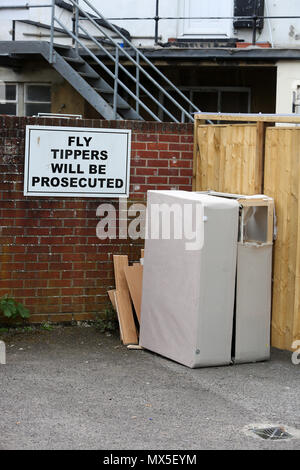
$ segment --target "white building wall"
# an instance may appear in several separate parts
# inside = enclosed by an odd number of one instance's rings
[[[225,29],[224,22],[214,22],[218,24],[213,32],[213,23],[206,20],[194,22],[193,27],[189,29],[189,23],[182,20],[160,20],[159,25],[159,34],[161,42],[167,42],[168,38],[189,36],[188,31],[194,31],[189,37],[235,37],[251,43],[252,32],[246,29],[234,31],[233,26],[233,20],[229,19]],[[193,16],[208,16],[233,15],[234,0],[160,0],[159,16],[164,17],[183,16],[189,13]],[[268,41],[278,48],[298,48],[300,44],[300,19],[266,19],[264,29],[257,34],[257,41]],[[154,17],[156,0],[94,0],[90,2],[107,18],[133,17]],[[43,7],[24,11],[16,10],[0,10],[0,40],[6,40],[11,39],[12,19],[13,14],[17,18],[22,17],[48,24],[50,23],[50,9]],[[135,39],[136,44],[146,46],[153,46],[153,41],[155,25],[153,20],[113,20],[114,23],[127,29]],[[265,0],[265,15],[276,16],[287,16],[300,15],[300,0]],[[50,0],[18,0],[18,4],[49,4]],[[70,14],[62,10],[57,8],[58,17],[65,20]],[[9,0],[0,0],[0,5],[9,5]],[[28,30],[23,40],[33,40],[35,37],[28,37]],[[18,23],[18,30],[22,38],[22,27]],[[80,0],[80,4],[84,5],[84,1]],[[209,35],[209,25],[212,29]]]
[[[277,89],[276,108],[276,112],[281,114],[292,113],[293,111],[293,92],[298,93],[300,98],[300,62],[294,61],[290,61],[286,60],[284,61],[279,61],[277,64]],[[299,107],[295,112],[300,113]]]

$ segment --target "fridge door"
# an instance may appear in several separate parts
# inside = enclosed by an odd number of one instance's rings
[[[175,205],[184,211],[187,204],[192,206],[194,215],[197,204],[202,205],[204,218],[197,228],[204,227],[204,243],[201,249],[188,250],[186,245],[192,241],[185,236],[180,239],[174,239],[174,230],[171,226],[171,236],[170,240],[147,238],[145,248],[141,318],[140,344],[145,348],[192,368],[198,367],[230,364],[231,357],[237,242],[239,205],[236,201],[199,194],[180,191],[149,191],[148,196],[147,214],[148,232],[158,233],[157,218],[151,217],[151,205],[159,204]]]

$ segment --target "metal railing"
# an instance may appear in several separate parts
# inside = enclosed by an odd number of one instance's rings
[[[181,15],[173,16],[160,16],[159,10],[160,4],[160,0],[156,0],[155,11],[155,16],[145,17],[115,17],[107,18],[108,21],[142,21],[154,21],[154,32],[155,44],[159,45],[159,27],[160,21],[167,20],[220,20],[231,20],[235,22],[242,21],[251,23],[252,27],[252,42],[254,46],[257,41],[257,30],[260,29],[259,23],[263,20],[269,20],[273,19],[275,20],[300,19],[300,15],[285,15],[275,16],[269,14],[269,7],[266,3],[265,9],[266,8],[267,15],[258,15],[258,0],[255,1],[253,7],[253,13],[247,17],[246,15],[240,16],[179,16]]]
[[[73,5],[74,13],[74,24],[73,31],[70,31],[55,14],[55,0],[52,0],[51,26],[50,49],[50,62],[52,63],[55,57],[54,44],[54,27],[56,22],[73,41],[75,49],[78,53],[79,46],[103,69],[107,72],[114,81],[114,99],[113,101],[115,113],[119,87],[126,91],[136,102],[136,110],[139,112],[140,107],[147,111],[157,122],[162,120],[140,99],[140,91],[144,92],[158,107],[164,113],[175,122],[194,122],[193,116],[187,109],[192,110],[192,113],[200,112],[198,108],[138,49],[128,39],[122,32],[105,18],[93,5],[89,0],[82,0],[80,6],[78,0],[68,0]],[[157,90],[163,94],[174,106],[181,114],[180,120],[161,103],[141,82],[141,75],[147,78]],[[113,72],[98,58],[94,51],[87,47],[79,37],[80,30],[100,50],[106,54],[113,63],[115,67]],[[103,44],[88,32],[86,28],[82,26],[81,21],[87,22],[99,31],[107,41],[105,45]],[[135,86],[135,93],[133,93],[123,81],[121,81],[119,73],[121,69],[128,78],[134,82]],[[110,36],[104,26],[99,25],[95,19],[100,18],[118,38],[122,40],[122,45],[116,39]],[[120,61],[121,56],[126,58],[135,68],[135,74],[132,74]],[[95,14],[91,14],[84,10],[82,3],[89,7]],[[114,47],[114,55],[107,49],[106,44],[108,44]],[[152,74],[153,72],[157,74],[161,80],[162,84],[157,81]],[[149,73],[141,64],[141,62],[145,63],[149,68]],[[165,89],[167,88],[178,97],[176,99]],[[178,102],[179,97],[184,102],[184,107]]]

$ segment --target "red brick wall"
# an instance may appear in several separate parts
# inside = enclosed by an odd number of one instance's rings
[[[73,198],[23,197],[24,140],[26,124],[86,127],[123,128],[132,129],[132,146],[130,200],[145,201],[147,189],[192,189],[192,158],[193,126],[189,124],[160,123],[125,121],[36,119],[32,118],[0,117],[1,128],[0,133],[0,197],[1,201],[0,254],[1,271],[0,282],[0,296],[7,293],[23,303],[31,310],[31,322],[83,320],[93,318],[95,314],[101,312],[107,301],[107,290],[114,286],[114,280],[112,258],[113,254],[128,254],[131,260],[137,260],[143,241],[121,240],[99,240],[96,236],[96,227],[99,220],[96,216],[96,209],[101,202],[114,202],[117,208],[118,201],[98,198]]]

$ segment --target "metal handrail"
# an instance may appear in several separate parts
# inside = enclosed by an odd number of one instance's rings
[[[76,40],[81,47],[107,72],[113,79],[118,81],[118,83],[130,96],[136,100],[137,98],[133,92],[118,78],[115,75],[109,68],[105,66],[89,48],[82,43],[83,42],[71,32],[66,27],[59,19],[54,16],[55,21],[61,26],[72,39]],[[139,99],[139,103],[156,121],[160,121],[160,120],[147,106]],[[53,61],[54,59],[54,53],[52,59]]]
[[[76,0],[70,0],[74,7],[78,9],[84,17],[88,19],[100,32],[110,40],[112,44],[120,50],[130,61],[133,64],[170,100],[181,112],[183,116],[187,117],[192,123],[194,119],[189,112],[174,99],[146,70],[116,41],[110,36],[103,29],[95,20],[92,16],[76,3]],[[150,66],[181,98],[183,98],[187,105],[194,111],[198,112],[199,110],[168,78],[140,51],[116,28],[113,24],[109,23],[103,15],[87,0],[82,1],[93,10],[102,20],[108,24],[109,28],[115,32],[123,41],[127,45],[134,50],[136,55]],[[165,107],[158,102],[161,109],[165,112],[167,111]],[[81,18],[79,15],[79,21]]]
[[[118,52],[114,57],[100,42],[96,40],[96,38],[92,36],[80,25],[79,27],[91,41],[95,43],[100,49],[104,51],[109,58],[116,64],[118,63],[118,68],[122,69],[126,74],[130,78],[136,83],[137,87],[146,93],[160,108],[164,106],[142,85],[136,81],[136,77],[131,74],[119,61],[119,48],[115,47]],[[165,107],[164,110],[169,117],[176,122],[179,122]],[[97,62],[100,66],[103,63],[98,59]],[[133,96],[138,96],[137,94]]]

